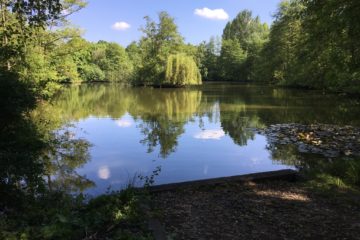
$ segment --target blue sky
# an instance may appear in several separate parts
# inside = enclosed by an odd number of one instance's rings
[[[237,13],[245,9],[251,10],[254,15],[259,15],[262,21],[266,22],[270,25],[272,21],[271,15],[275,13],[278,4],[281,0],[177,0],[179,1],[171,0],[88,0],[89,4],[86,8],[75,14],[71,18],[72,23],[85,30],[84,36],[87,40],[95,42],[99,40],[103,40],[117,42],[126,47],[131,41],[138,40],[141,36],[139,28],[145,24],[143,17],[147,15],[157,21],[157,14],[161,11],[167,11],[170,15],[174,17],[179,29],[180,33],[185,37],[185,41],[193,44],[197,44],[204,40],[208,41],[211,36],[221,35],[223,29],[227,22],[235,17]]]

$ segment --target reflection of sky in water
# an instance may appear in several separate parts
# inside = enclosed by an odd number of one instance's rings
[[[159,184],[218,177],[235,175],[288,168],[286,166],[274,163],[271,159],[270,153],[265,148],[267,143],[265,136],[255,135],[254,140],[248,140],[247,146],[238,146],[222,129],[219,122],[208,121],[206,117],[202,118],[203,125],[200,129],[200,117],[185,124],[183,134],[179,135],[176,151],[170,154],[164,159],[159,155],[160,147],[156,146],[153,152],[147,153],[147,147],[140,142],[144,137],[138,127],[142,120],[137,120],[136,125],[131,115],[127,114],[119,120],[123,123],[120,128],[117,120],[109,118],[88,118],[77,123],[77,127],[83,129],[85,133],[78,133],[83,137],[90,141],[94,146],[90,149],[91,159],[83,168],[78,169],[78,173],[84,175],[96,183],[97,187],[87,192],[94,194],[99,194],[105,191],[111,185],[114,190],[124,187],[130,182],[136,182],[136,175],[140,174],[145,176],[150,175],[157,166],[161,166],[161,173],[156,179],[156,183]]]

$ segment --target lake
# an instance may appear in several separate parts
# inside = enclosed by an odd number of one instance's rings
[[[360,107],[359,100],[333,94],[324,94],[318,91],[310,91],[241,84],[209,83],[199,87],[180,89],[140,88],[128,88],[110,84],[102,84],[71,86],[65,89],[52,104],[60,113],[63,127],[58,131],[59,135],[67,132],[71,139],[80,139],[89,143],[86,160],[71,166],[78,177],[89,180],[87,185],[80,190],[92,195],[101,194],[109,190],[118,190],[125,187],[130,182],[140,182],[136,175],[149,176],[160,166],[161,170],[154,183],[161,184],[244,174],[258,172],[301,167],[305,155],[290,146],[278,151],[268,147],[268,138],[257,131],[273,124],[286,123],[318,123],[360,126]],[[316,155],[311,159],[317,159]]]

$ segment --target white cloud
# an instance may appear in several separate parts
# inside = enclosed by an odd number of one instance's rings
[[[132,126],[132,122],[128,120],[124,119],[120,119],[116,121],[116,123],[119,127],[126,128]]]
[[[209,140],[220,140],[224,135],[225,137],[225,132],[222,130],[205,130],[201,132],[195,135],[194,134],[194,138],[198,139]]]
[[[98,173],[98,177],[101,179],[105,179],[103,180],[109,179],[111,175],[110,170],[108,166],[103,166],[99,168]]]
[[[212,9],[214,10],[204,7],[206,8],[199,9],[195,9],[194,14],[205,18],[217,20],[225,20],[229,19],[229,15],[227,13],[224,9]]]
[[[72,12],[68,9],[64,9],[60,12],[64,15],[68,15]]]
[[[121,21],[122,22],[117,22],[112,25],[112,29],[121,31],[129,29],[131,27],[130,24],[129,24],[125,22]]]

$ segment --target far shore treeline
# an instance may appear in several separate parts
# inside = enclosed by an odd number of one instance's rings
[[[313,88],[325,90],[360,93],[360,26],[359,5],[355,0],[335,1],[294,0],[281,2],[275,15],[273,24],[269,27],[249,11],[245,10],[239,13],[224,29],[221,37],[212,37],[209,41],[196,45],[185,43],[173,18],[167,12],[160,12],[156,20],[144,16],[144,25],[141,30],[143,34],[141,38],[124,47],[114,42],[101,41],[93,43],[83,39],[81,30],[74,27],[66,20],[66,16],[86,6],[85,1],[75,0],[62,1],[62,10],[67,14],[44,22],[42,27],[32,19],[25,20],[26,16],[19,17],[20,13],[16,12],[16,6],[9,5],[12,1],[2,1],[1,3],[1,20],[0,37],[1,41],[0,74],[4,77],[8,71],[14,73],[23,81],[30,82],[44,96],[49,96],[59,88],[59,83],[72,82],[100,82],[104,81],[117,82],[133,85],[158,86],[181,86],[195,84],[200,84],[204,81],[232,81],[268,83],[277,85]]]

